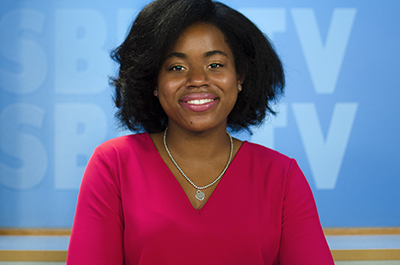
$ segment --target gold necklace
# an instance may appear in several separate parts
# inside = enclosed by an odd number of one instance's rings
[[[233,149],[233,141],[231,135],[227,132],[226,132],[229,137],[230,143],[230,154],[229,159],[224,169],[220,175],[212,182],[211,183],[204,186],[197,186],[183,171],[179,166],[172,156],[172,155],[169,150],[166,141],[166,137],[168,129],[168,127],[167,127],[164,132],[163,143],[164,141],[164,146],[170,158],[174,164],[187,181],[197,190],[195,196],[199,201],[203,201],[205,199],[205,195],[203,191],[202,190],[207,188],[213,185],[218,181],[219,181],[226,171],[230,164],[232,159]]]

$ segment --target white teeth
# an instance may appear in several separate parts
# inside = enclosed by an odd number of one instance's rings
[[[199,105],[207,103],[214,101],[214,99],[194,99],[196,100],[191,100],[187,101],[187,103],[192,104]]]

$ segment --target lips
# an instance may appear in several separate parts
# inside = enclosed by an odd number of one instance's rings
[[[218,100],[216,96],[212,94],[207,93],[195,94],[190,94],[181,99],[182,105],[182,106],[189,110],[193,111],[198,112],[206,111],[214,107]]]

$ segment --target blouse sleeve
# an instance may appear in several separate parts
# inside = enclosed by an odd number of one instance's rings
[[[283,206],[282,231],[279,258],[281,265],[334,265],[333,259],[325,238],[320,222],[315,203],[311,190],[306,179],[295,160],[292,160],[286,181],[286,185]]]
[[[104,154],[99,146],[95,151],[90,160],[85,171],[80,188],[75,216],[68,250],[67,261],[67,265],[83,264],[87,265],[94,264],[120,265],[123,264],[123,217],[119,185],[109,161],[111,159]]]

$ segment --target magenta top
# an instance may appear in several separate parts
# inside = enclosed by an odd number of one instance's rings
[[[67,265],[112,264],[203,265],[218,264],[241,265],[245,264],[258,265],[264,264],[297,265],[334,265],[333,261],[322,230],[311,190],[296,161],[266,147],[244,142],[216,188],[204,206],[199,210],[193,208],[185,192],[162,159],[148,134],[144,133],[116,138],[105,142],[96,149],[88,164],[81,185],[68,253]]]

